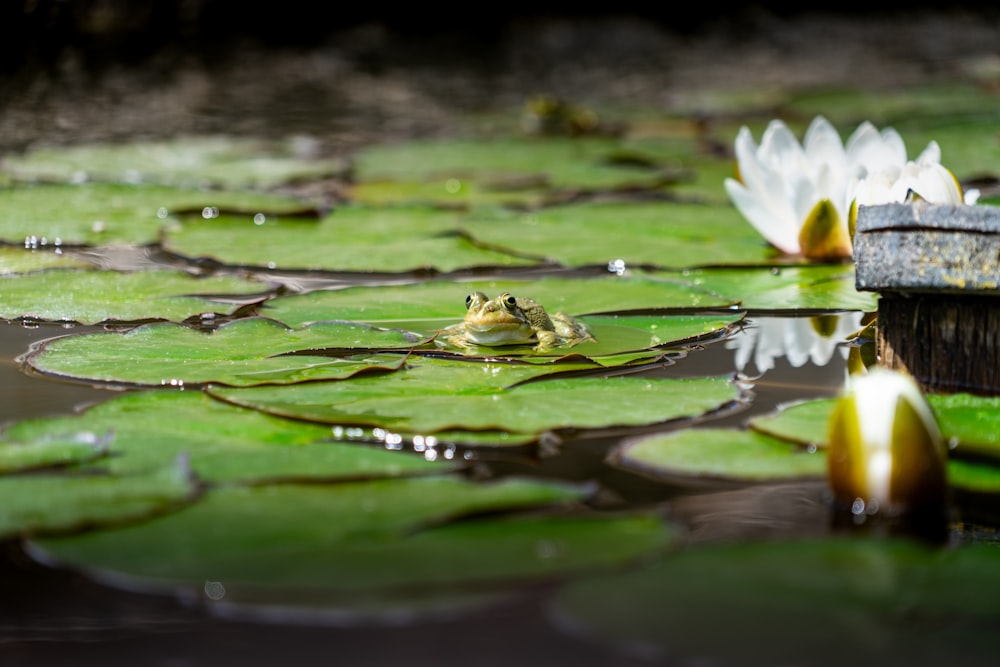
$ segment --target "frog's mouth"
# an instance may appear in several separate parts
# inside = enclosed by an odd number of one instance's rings
[[[485,345],[512,344],[536,342],[533,329],[521,319],[512,317],[508,320],[499,320],[495,318],[487,322],[466,321],[465,326],[466,337],[478,344]]]

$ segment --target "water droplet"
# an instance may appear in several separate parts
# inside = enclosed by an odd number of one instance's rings
[[[254,215],[253,220],[254,224],[260,226],[266,224],[266,216],[262,213],[258,213]]]
[[[450,194],[456,194],[462,189],[462,184],[460,180],[453,178],[448,178],[445,183],[445,190]]]
[[[851,513],[856,516],[859,516],[865,512],[865,504],[864,500],[860,498],[856,498],[853,502],[851,506]]]
[[[625,274],[627,270],[627,266],[624,259],[618,258],[608,262],[607,267],[608,271],[617,275],[621,276]]]
[[[203,208],[202,215],[204,219],[211,219],[219,217],[219,208],[212,206],[208,206]]]
[[[206,581],[204,585],[204,592],[207,597],[212,600],[219,600],[223,598],[226,593],[224,585],[218,581]]]
[[[161,219],[165,219],[169,213],[167,207],[159,207],[157,211],[157,218]]]
[[[95,233],[101,233],[106,230],[106,226],[105,222],[100,220],[95,220],[91,225],[91,231]]]

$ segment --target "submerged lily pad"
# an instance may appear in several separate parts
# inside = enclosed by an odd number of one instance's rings
[[[594,577],[568,585],[557,596],[552,613],[564,624],[596,640],[616,645],[642,646],[647,659],[706,660],[721,664],[753,665],[798,664],[806,655],[814,665],[896,663],[914,665],[936,665],[953,660],[958,646],[964,660],[976,655],[972,664],[988,664],[995,657],[996,645],[979,629],[1000,622],[1000,606],[995,595],[1000,551],[990,545],[937,551],[903,540],[811,540],[786,543],[759,543],[710,546],[668,554],[647,569],[621,574]],[[761,611],[762,599],[767,601],[765,614]]]
[[[150,391],[126,394],[96,405],[77,416],[43,418],[16,422],[4,432],[5,440],[27,444],[0,446],[0,461],[8,449],[44,446],[48,442],[109,439],[104,449],[114,455],[94,461],[88,466],[120,475],[139,474],[158,469],[183,454],[199,480],[211,483],[254,482],[283,479],[346,480],[373,477],[389,477],[440,472],[455,465],[443,458],[433,462],[424,457],[359,443],[333,442],[329,427],[284,419],[216,401],[199,392]]]
[[[224,216],[207,220],[191,221],[165,232],[163,243],[166,249],[182,256],[213,259],[225,264],[271,268],[366,272],[406,272],[425,269],[447,272],[470,267],[525,266],[539,263],[496,250],[476,246],[459,233],[456,211],[421,207],[371,208],[352,206],[338,208],[317,222],[304,222],[284,218],[258,223],[248,217]]]
[[[123,333],[109,332],[65,336],[42,342],[23,359],[38,372],[89,381],[156,386],[192,386],[210,382],[235,386],[250,386],[260,384],[284,384],[323,379],[342,379],[371,370],[395,370],[406,360],[404,354],[343,353],[347,350],[405,349],[421,342],[417,336],[398,330],[386,330],[349,322],[323,322],[292,330],[278,322],[264,318],[250,318],[229,322],[208,333],[175,323],[155,323],[137,327]],[[341,350],[343,357],[306,353],[325,349]]]
[[[54,474],[14,476],[0,476],[0,536],[33,535],[69,531],[136,520],[175,509],[193,498],[197,490],[186,464],[182,458],[175,462],[143,474],[119,476]]]
[[[826,473],[826,455],[797,446],[786,441],[745,430],[716,428],[697,428],[656,435],[625,443],[615,450],[611,462],[621,467],[633,469],[652,476],[678,476],[753,482],[791,480],[823,477]]]
[[[239,305],[232,303],[233,298],[260,300],[269,285],[243,278],[228,276],[195,277],[180,271],[164,269],[132,272],[58,270],[0,277],[0,289],[4,293],[0,305],[0,318],[93,324],[111,321],[171,320],[178,321],[206,313],[231,314]]]
[[[463,222],[463,228],[477,242],[517,255],[528,256],[568,266],[605,265],[610,261],[622,260],[628,265],[644,265],[664,267],[693,267],[702,265],[765,264],[777,255],[733,206],[714,206],[666,202],[642,203],[593,203],[544,208],[526,213],[509,214],[505,217],[474,217]]]
[[[529,382],[553,371],[549,368],[528,364],[517,365],[422,358],[412,360],[405,369],[391,376],[370,376],[339,383],[322,382],[279,387],[253,387],[249,388],[209,387],[208,392],[227,401],[279,415],[325,423],[379,426],[394,431],[429,434],[448,429],[483,430],[496,429],[520,433],[535,433],[561,428],[581,429],[643,425],[702,415],[739,398],[739,389],[726,377],[677,379],[634,376],[550,378]]]
[[[460,321],[465,313],[464,300],[470,292],[478,290],[494,296],[504,291],[533,298],[550,312],[562,311],[569,315],[603,314],[694,309],[726,309],[732,301],[714,295],[680,278],[661,280],[609,276],[598,278],[570,278],[550,277],[533,280],[480,280],[464,282],[432,281],[396,286],[357,286],[344,289],[278,297],[270,300],[263,306],[262,313],[293,326],[329,319],[360,321],[381,326],[402,327],[425,334]],[[420,329],[408,325],[414,320],[423,324]]]
[[[5,157],[0,168],[18,180],[39,180],[73,182],[88,181],[104,181],[130,183],[150,183],[229,188],[268,188],[294,181],[345,175],[348,165],[341,159],[319,159],[308,156],[311,151],[308,143],[292,139],[277,141],[223,136],[181,136],[167,141],[140,141],[117,144],[106,143],[37,149],[22,155]]]
[[[160,229],[180,223],[173,217],[180,212],[201,213],[205,208],[243,212],[250,221],[256,213],[267,214],[297,213],[308,207],[297,199],[276,195],[218,190],[185,189],[162,186],[93,183],[78,185],[43,185],[0,188],[0,207],[5,213],[0,219],[0,239],[10,243],[24,243],[26,239],[36,239],[40,245],[104,245],[116,243],[147,244],[157,242]]]

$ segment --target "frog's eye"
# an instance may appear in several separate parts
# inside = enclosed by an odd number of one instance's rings
[[[465,303],[467,309],[471,307],[473,300],[473,296],[474,295],[470,294],[466,296]]]
[[[515,297],[509,294],[506,294],[503,300],[505,305],[510,308],[516,307],[516,301]]]

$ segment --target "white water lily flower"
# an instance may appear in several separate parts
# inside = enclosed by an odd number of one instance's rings
[[[853,254],[849,222],[854,220],[857,205],[870,205],[905,201],[914,194],[934,203],[953,202],[957,192],[958,204],[962,202],[961,188],[949,171],[940,165],[940,148],[932,141],[916,161],[908,162],[903,140],[893,128],[878,129],[868,121],[861,123],[844,144],[832,125],[823,116],[817,116],[810,124],[800,145],[783,121],[773,119],[768,125],[758,146],[745,125],[738,133],[734,146],[739,177],[726,179],[724,184],[729,197],[740,211],[768,242],[786,254],[816,259],[847,259]]]
[[[835,499],[856,514],[872,514],[881,510],[892,512],[941,506],[946,493],[947,448],[931,410],[915,381],[906,373],[877,368],[863,375],[851,376],[845,391],[837,401],[829,422],[828,476]]]

